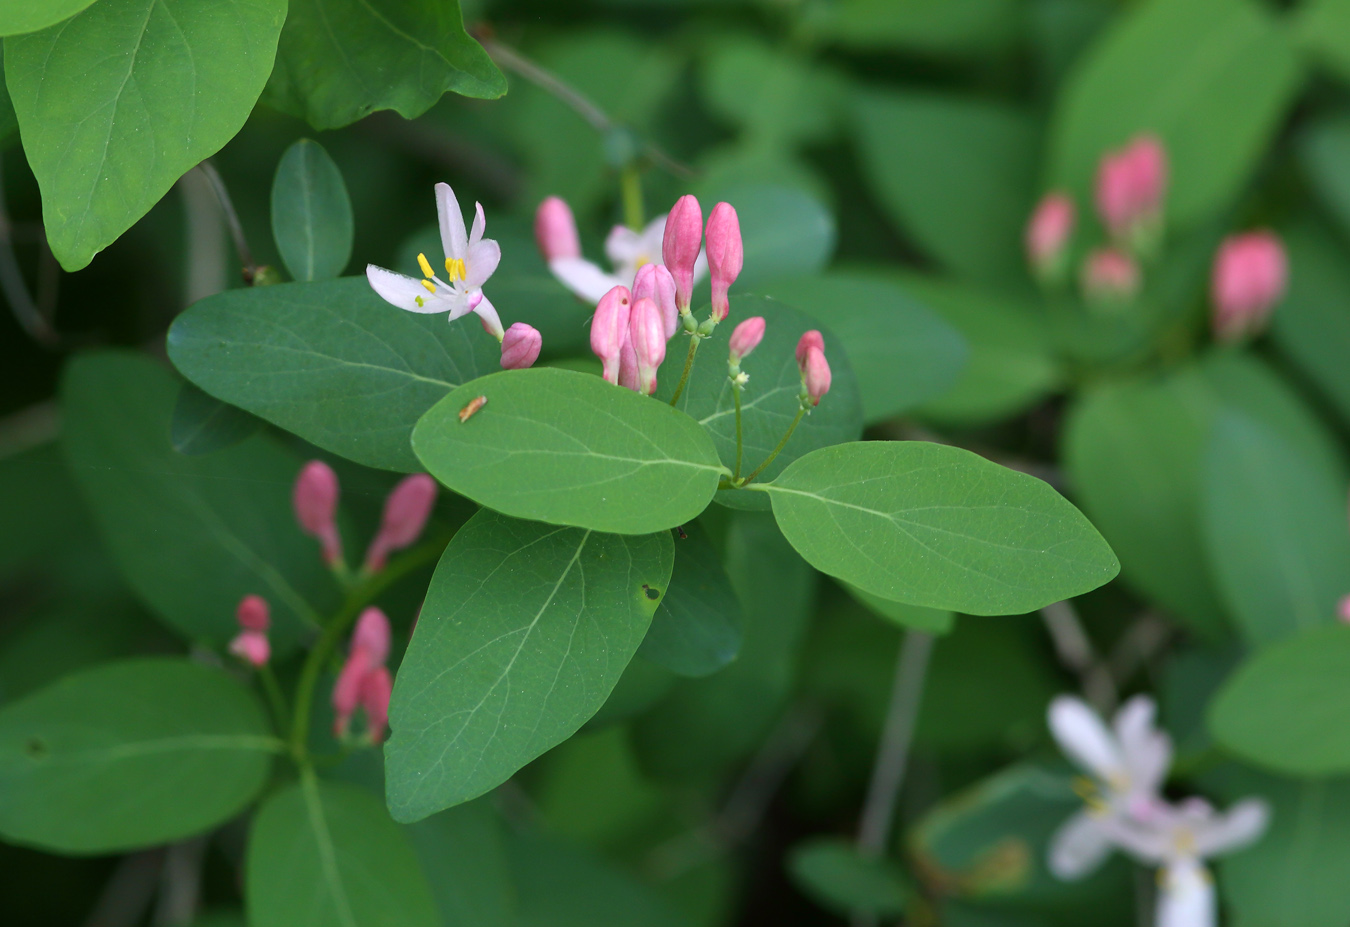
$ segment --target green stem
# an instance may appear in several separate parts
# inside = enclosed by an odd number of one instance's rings
[[[750,474],[738,484],[742,487],[749,483],[765,469],[779,454],[784,448],[807,411],[807,407],[803,404],[781,440],[767,458]]]
[[[736,456],[733,477],[733,481],[739,480],[742,466],[743,447],[742,424],[741,391],[740,383],[733,378],[732,381],[735,410]]]
[[[635,166],[629,165],[622,170],[621,177],[621,187],[625,218],[625,222],[632,231],[640,232],[644,225],[644,208],[640,174]]]
[[[307,763],[307,741],[313,696],[321,670],[349,628],[364,609],[387,588],[405,576],[439,557],[448,542],[442,537],[412,548],[390,562],[385,569],[361,581],[350,589],[341,608],[327,625],[305,661],[296,690],[296,700],[291,729],[290,751],[298,762]]]
[[[264,664],[259,670],[258,674],[264,693],[274,717],[278,733],[284,732],[288,712],[285,700],[275,676],[270,665]]]
[[[697,334],[691,334],[691,342],[687,354],[681,378],[669,404],[674,407],[683,393],[691,373],[694,357],[702,337]]]

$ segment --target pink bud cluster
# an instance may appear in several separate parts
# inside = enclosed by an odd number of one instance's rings
[[[813,407],[818,405],[822,397],[829,392],[831,384],[831,371],[824,353],[823,337],[819,331],[812,330],[802,334],[796,349],[796,358],[802,380],[804,394],[809,400]]]
[[[270,659],[270,644],[267,634],[270,624],[270,611],[267,602],[258,595],[248,595],[240,602],[236,612],[236,620],[241,629],[229,644],[229,652],[256,668],[266,665]]]
[[[389,653],[391,633],[388,619],[380,609],[371,606],[361,613],[349,647],[349,652],[332,692],[332,702],[335,713],[335,735],[341,739],[346,736],[352,718],[358,707],[365,711],[369,739],[376,744],[382,741],[387,727],[388,711],[392,688],[392,678],[385,664]]]
[[[1221,341],[1232,341],[1258,332],[1265,326],[1274,307],[1282,298],[1287,287],[1288,275],[1287,259],[1281,241],[1270,231],[1256,231],[1230,236],[1222,242],[1215,256],[1211,275],[1212,328],[1215,338]]]
[[[397,484],[386,499],[381,526],[367,549],[363,569],[367,574],[382,571],[390,553],[411,545],[419,537],[434,506],[437,494],[437,484],[428,474],[413,474]],[[293,496],[295,515],[302,530],[320,540],[325,562],[335,570],[344,571],[341,542],[336,522],[336,514],[339,489],[337,476],[327,464],[316,460],[305,465],[296,481]]]

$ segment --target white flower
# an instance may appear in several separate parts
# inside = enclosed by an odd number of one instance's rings
[[[392,305],[411,312],[424,313],[449,312],[449,320],[453,321],[470,312],[478,314],[484,327],[500,341],[504,334],[498,313],[482,292],[482,287],[496,269],[500,260],[500,248],[496,240],[484,239],[485,217],[481,204],[476,204],[476,213],[471,233],[467,233],[459,205],[451,187],[443,182],[436,185],[437,207],[448,282],[438,277],[424,254],[417,256],[425,277],[421,280],[372,265],[367,266],[367,278],[374,291]]]
[[[1269,822],[1269,809],[1264,801],[1247,798],[1222,815],[1203,799],[1190,799],[1177,806],[1165,806],[1148,822],[1121,816],[1112,820],[1107,827],[1111,841],[1144,863],[1161,866],[1155,927],[1213,927],[1216,923],[1216,900],[1212,878],[1203,863],[1203,859],[1245,847],[1260,837]]]
[[[580,257],[560,257],[551,259],[548,264],[553,275],[578,297],[591,303],[598,303],[600,298],[616,286],[632,288],[638,270],[647,263],[662,263],[662,247],[667,216],[661,215],[646,226],[640,233],[617,224],[606,239],[605,251],[614,272],[607,272],[596,264]],[[695,280],[701,279],[707,272],[706,254],[700,253],[695,269]]]
[[[1169,736],[1154,726],[1156,706],[1147,696],[1135,696],[1117,711],[1110,730],[1083,700],[1065,695],[1054,699],[1049,710],[1049,728],[1065,754],[1091,776],[1080,788],[1088,807],[1072,816],[1052,838],[1048,868],[1061,879],[1075,879],[1087,875],[1101,864],[1112,848],[1112,826],[1117,819],[1147,821],[1159,814],[1164,804],[1158,793],[1171,763],[1172,748]]]

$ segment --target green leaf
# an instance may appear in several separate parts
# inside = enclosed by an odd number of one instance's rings
[[[570,736],[601,707],[642,640],[671,576],[674,554],[669,532],[633,537],[519,521],[483,509],[456,534],[437,567],[412,640],[399,671],[391,705],[392,736],[386,746],[388,802],[395,819],[408,822],[475,797],[499,785],[528,762]]]
[[[1315,187],[1315,194],[1320,205],[1325,205],[1344,233],[1350,231],[1350,118],[1342,116],[1321,119],[1309,125],[1298,137],[1298,155],[1305,174]],[[1294,235],[1307,239],[1316,236],[1316,226],[1307,221],[1294,229]],[[1293,244],[1287,231],[1283,236],[1286,247],[1292,250]],[[1297,274],[1291,274],[1291,284],[1301,283]]]
[[[317,543],[300,532],[291,510],[291,486],[303,463],[262,434],[204,457],[184,457],[169,442],[169,424],[179,387],[172,376],[147,358],[124,353],[105,352],[80,356],[67,366],[63,387],[63,441],[66,459],[125,578],[156,614],[187,637],[221,645],[236,635],[235,607],[246,594],[261,594],[272,606],[272,646],[279,651],[291,647],[305,625],[312,627],[336,597],[333,581],[321,563]]]
[[[350,261],[354,235],[351,203],[341,173],[322,146],[310,139],[301,139],[290,146],[280,160],[271,190],[271,222],[273,236],[288,273],[297,281],[312,281],[337,277]]]
[[[937,55],[976,55],[998,50],[1021,40],[1025,27],[1024,5],[1016,0],[964,0],[956,4],[944,0],[841,0],[824,9],[818,28],[825,38],[837,44],[860,50],[902,50]]]
[[[1337,601],[1350,590],[1350,538],[1345,517],[1346,480],[1326,472],[1319,462],[1307,459],[1275,430],[1237,412],[1219,415],[1210,437],[1203,470],[1203,526],[1209,562],[1221,592],[1248,645],[1258,645],[1277,640],[1295,631],[1335,621]]]
[[[0,832],[6,840],[63,853],[109,853],[170,842],[211,829],[241,811],[266,783],[272,756],[285,748],[269,731],[261,706],[254,696],[221,671],[178,658],[143,658],[112,663],[76,673],[0,710]]]
[[[674,542],[674,570],[667,592],[661,600],[639,652],[642,656],[683,676],[704,676],[717,671],[736,658],[741,645],[743,617],[740,603],[723,568],[719,555],[701,524],[693,521],[680,530]]]
[[[767,281],[780,279],[789,275],[812,274],[824,269],[834,252],[836,241],[835,217],[818,198],[802,190],[760,182],[721,184],[702,188],[699,195],[709,213],[715,202],[725,201],[736,207],[744,244],[744,267],[731,293],[733,321],[755,313],[743,312],[740,294],[747,292]]]
[[[454,807],[404,828],[416,851],[441,914],[441,927],[517,927],[516,894],[511,879],[510,864],[507,854],[505,829],[489,797]]]
[[[1301,50],[1344,81],[1350,81],[1350,3],[1345,0],[1308,0],[1295,8],[1293,25],[1295,36]]]
[[[802,378],[794,356],[801,334],[810,329],[822,330],[832,374],[831,390],[799,425],[786,447],[757,479],[770,481],[795,459],[810,451],[858,438],[862,430],[862,400],[845,351],[832,331],[811,317],[775,299],[745,295],[732,300],[733,321],[754,316],[766,318],[765,336],[755,351],[740,364],[750,380],[742,390],[743,477],[750,473],[774,450],[798,412]],[[736,466],[736,426],[734,396],[728,377],[726,342],[716,336],[699,346],[688,385],[676,406],[705,428],[728,471]],[[656,396],[668,401],[678,384],[688,341],[678,337],[671,342]],[[741,490],[723,490],[716,500],[733,508],[768,510],[768,500]]]
[[[1019,614],[1095,589],[1115,576],[1120,567],[1109,547],[1083,515],[1042,481],[1000,466],[963,449],[923,442],[862,442],[824,448],[799,459],[763,490],[771,494],[775,518],[790,543],[814,567],[885,599],[972,614]]]
[[[1344,722],[1350,715],[1350,689],[1346,685],[1346,666],[1350,664],[1350,629],[1338,624],[1309,630],[1260,650],[1229,677],[1210,707],[1209,727],[1218,743],[1247,760],[1277,772],[1295,776],[1321,776],[1350,772],[1350,730]]]
[[[189,383],[183,383],[173,409],[170,425],[170,440],[175,450],[184,455],[195,456],[209,453],[236,445],[256,433],[262,424],[257,418],[208,395]]]
[[[762,288],[765,295],[798,307],[828,325],[841,341],[862,393],[865,421],[872,424],[890,419],[948,391],[965,368],[968,351],[962,335],[893,280],[874,272],[835,272],[772,283]]]
[[[949,633],[954,626],[955,618],[951,611],[927,608],[888,600],[845,583],[844,587],[847,592],[873,613],[905,628],[941,635]]]
[[[1298,90],[1302,74],[1284,23],[1257,0],[1148,0],[1122,16],[1086,55],[1060,95],[1051,135],[1049,184],[1069,190],[1086,205],[1100,157],[1142,132],[1157,134],[1167,150],[1169,166],[1167,220],[1181,227],[1221,211],[1245,186]]]
[[[430,888],[404,831],[395,825],[377,798],[363,789],[347,784],[317,781],[309,771],[296,783],[270,796],[254,818],[245,863],[245,893],[250,927],[356,927],[397,924],[401,927],[440,927]]]
[[[448,92],[479,98],[498,98],[507,91],[505,79],[481,46],[466,34],[458,0],[292,0],[277,52],[276,63],[263,102],[308,121],[317,130],[346,126],[377,110],[394,110],[409,120],[421,115]]]
[[[869,858],[862,855],[854,844],[835,838],[816,838],[794,846],[789,855],[788,868],[795,883],[808,895],[830,911],[841,915],[862,914],[874,917],[894,918],[904,912],[910,890],[898,866],[889,860]]]
[[[708,505],[725,471],[706,432],[694,420],[654,398],[644,397],[589,375],[561,369],[538,368],[494,373],[458,388],[423,416],[413,433],[413,449],[429,471],[452,490],[507,515],[616,533],[641,534],[668,529],[692,520]],[[463,422],[459,417],[470,402],[485,397],[481,410]]]
[[[1039,129],[1024,112],[981,100],[909,92],[869,91],[859,94],[854,102],[854,123],[865,175],[887,213],[923,250],[957,275],[983,281],[1025,280],[1022,234],[1033,199],[1039,149]]]
[[[8,36],[38,31],[57,24],[69,18],[92,4],[93,0],[31,0],[0,0],[0,36]]]
[[[737,35],[715,43],[707,52],[700,83],[703,98],[712,113],[741,130],[748,144],[767,147],[795,145],[828,137],[835,124],[836,95],[842,88],[831,73],[812,64],[809,59],[792,51],[775,49],[761,39],[747,35]]]
[[[422,469],[408,442],[417,419],[456,386],[499,367],[499,346],[470,318],[447,324],[445,316],[409,313],[391,306],[375,295],[363,277],[311,283],[296,283],[227,291],[198,302],[176,319],[168,334],[168,355],[181,372],[206,392],[272,422],[318,446],[368,466],[408,472]]]
[[[240,130],[265,84],[287,8],[285,0],[101,0],[65,22],[42,31],[5,39],[5,78],[19,122],[25,154],[41,188],[45,231],[54,254],[67,271],[79,270],[143,216],[186,171],[216,152]]]

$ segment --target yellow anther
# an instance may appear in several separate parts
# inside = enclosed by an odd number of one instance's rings
[[[436,292],[435,284],[430,280],[422,280],[421,282],[425,289],[429,292],[433,294]]]
[[[448,278],[451,282],[466,279],[466,268],[464,260],[459,258],[447,258],[445,264]]]
[[[425,277],[430,278],[434,276],[434,271],[429,261],[423,253],[419,253],[417,259]]]

